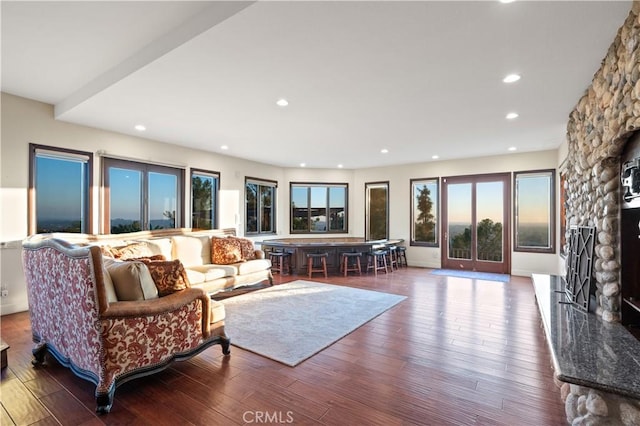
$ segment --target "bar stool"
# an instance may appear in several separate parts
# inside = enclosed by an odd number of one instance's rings
[[[393,245],[391,245],[386,247],[388,253],[387,256],[387,263],[391,271],[395,269],[399,269],[397,258],[397,246]]]
[[[383,270],[388,274],[387,265],[387,250],[378,249],[371,252],[367,253],[368,258],[367,261],[367,274],[370,269],[373,269],[376,276],[378,275],[378,270]]]
[[[398,267],[408,267],[408,265],[406,257],[406,247],[402,246],[398,246],[397,249],[397,259]]]
[[[327,265],[326,261],[328,257],[328,253],[309,253],[305,256],[307,256],[307,261],[308,277],[311,278],[314,272],[323,272],[326,279],[327,277]],[[316,259],[319,259],[319,266],[316,260]]]
[[[341,255],[342,259],[341,264],[341,270],[344,274],[345,278],[348,274],[348,272],[358,272],[359,275],[361,275],[361,264],[360,260],[362,253],[358,252],[343,252]]]
[[[291,253],[282,251],[271,251],[269,254],[269,259],[271,260],[272,266],[271,268],[272,272],[276,272],[282,275],[290,275],[292,270],[291,259]]]

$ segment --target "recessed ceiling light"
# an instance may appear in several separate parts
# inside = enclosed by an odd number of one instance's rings
[[[509,151],[516,151],[517,149],[516,147],[512,146],[513,147],[509,147],[508,150]]]
[[[226,145],[222,145],[220,148],[222,149],[220,150],[227,150],[230,148]]]
[[[516,118],[520,115],[519,114],[515,112],[511,112],[507,114],[505,118],[511,120]]]
[[[385,148],[384,148],[379,151],[383,154],[385,154],[389,152],[389,150]]]
[[[434,155],[433,154],[432,159],[439,159],[439,155]]]
[[[134,126],[135,130],[142,132],[146,130],[146,127],[144,125],[140,124]]]
[[[339,168],[343,168],[343,165],[342,164],[338,164],[337,167]]]
[[[277,105],[281,107],[285,107],[289,104],[287,100],[283,98],[280,98],[276,103]]]
[[[300,167],[306,167],[306,163],[300,163]]]
[[[516,0],[499,0],[501,3],[506,4],[514,2]]]
[[[518,74],[510,74],[506,76],[505,76],[502,81],[505,83],[512,83],[517,81],[521,79],[521,76]]]

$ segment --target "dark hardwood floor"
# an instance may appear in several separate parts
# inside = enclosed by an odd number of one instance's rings
[[[334,425],[563,425],[566,420],[558,389],[553,385],[551,362],[529,278],[513,277],[508,284],[431,275],[428,269],[408,268],[387,275],[321,279],[313,280],[405,295],[407,299],[296,367],[292,368],[233,346],[231,356],[224,358],[218,345],[189,360],[177,363],[162,373],[128,382],[118,388],[111,414],[95,415],[94,385],[77,377],[51,358],[46,368],[34,369],[30,363],[32,346],[28,313],[1,316],[2,338],[10,344],[8,368],[3,370],[0,391],[1,425],[100,425],[104,424],[203,425],[265,424]],[[307,277],[276,277],[276,284]]]

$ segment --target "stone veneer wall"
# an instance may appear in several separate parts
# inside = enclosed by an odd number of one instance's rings
[[[594,264],[594,273],[596,285],[597,313],[606,321],[619,321],[621,298],[620,283],[619,220],[620,155],[630,135],[640,127],[640,2],[634,0],[631,12],[616,37],[587,91],[570,115],[567,131],[568,145],[568,157],[565,171],[567,200],[566,212],[568,225],[580,225],[595,226],[597,231]]]
[[[594,268],[596,286],[597,312],[606,322],[619,321],[621,298],[619,234],[620,224],[619,188],[620,156],[630,135],[640,128],[640,2],[634,1],[631,11],[606,55],[587,92],[580,100],[570,116],[567,129],[568,147],[568,156],[565,170],[567,202],[566,210],[568,225],[582,225],[595,226],[597,231]],[[640,425],[640,401],[630,399],[584,387],[557,381],[565,407],[568,423],[574,425]]]

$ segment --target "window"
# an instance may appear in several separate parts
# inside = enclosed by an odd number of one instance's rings
[[[542,171],[516,172],[514,176],[515,184],[515,230],[514,234],[515,244],[515,251],[520,251],[554,253],[555,249],[554,241],[555,237],[555,227],[554,182],[555,170],[544,170]]]
[[[246,216],[245,234],[253,234],[276,233],[275,220],[276,190],[277,186],[277,182],[273,181],[261,180],[247,177],[245,180],[245,194]]]
[[[105,233],[119,233],[180,227],[183,223],[182,210],[184,170],[169,167],[108,158],[104,158],[103,171],[104,193],[105,201],[104,224]]]
[[[30,235],[36,233],[62,232],[91,233],[91,216],[90,212],[91,198],[93,154],[86,152],[30,144],[29,224],[28,231]]]
[[[291,207],[291,223],[290,227],[291,233],[347,233],[347,200],[348,184],[317,184],[291,183],[290,187]]]
[[[389,220],[388,209],[389,195],[388,197],[389,186],[389,182],[376,182],[372,183],[365,183],[365,239],[370,240],[389,239]]]
[[[192,228],[203,229],[215,229],[217,226],[218,190],[219,192],[219,174],[216,172],[212,172],[201,170],[191,169],[191,190]]]
[[[413,179],[410,181],[412,197],[411,202],[411,238],[410,245],[419,246],[430,246],[437,247],[439,240],[438,230],[439,224],[439,219],[438,178],[432,178],[430,179]]]

